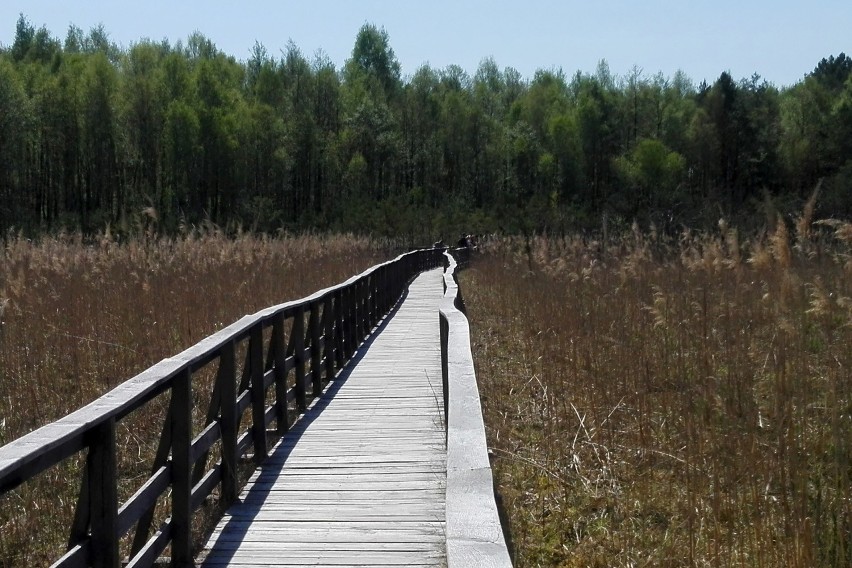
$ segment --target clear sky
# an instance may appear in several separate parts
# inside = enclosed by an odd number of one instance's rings
[[[481,59],[491,55],[500,67],[513,67],[530,79],[537,69],[561,68],[568,76],[577,71],[593,73],[599,60],[606,59],[613,74],[624,75],[636,64],[648,77],[659,71],[670,77],[679,68],[695,81],[713,81],[725,70],[738,80],[756,73],[780,87],[796,83],[824,57],[842,52],[852,55],[852,0],[642,0],[628,1],[606,0],[415,0],[245,0],[239,2],[216,0],[0,0],[0,43],[8,46],[13,42],[18,14],[23,12],[37,28],[43,25],[62,40],[71,22],[86,31],[102,22],[112,41],[126,47],[141,38],[179,40],[198,30],[224,51],[244,60],[257,40],[275,57],[291,38],[308,58],[321,48],[339,68],[350,54],[358,30],[366,21],[385,28],[406,77],[425,62],[438,69],[455,63],[473,75]]]

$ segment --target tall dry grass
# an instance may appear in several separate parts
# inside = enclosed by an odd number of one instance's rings
[[[745,241],[723,224],[716,235],[683,234],[677,241],[639,232],[607,246],[577,238],[504,239],[490,243],[461,279],[472,327],[473,349],[498,488],[505,506],[517,566],[852,566],[852,225],[832,220],[815,225],[805,218],[794,235],[783,221],[769,234]]]
[[[177,238],[144,237],[122,244],[107,234],[88,242],[78,235],[62,235],[33,242],[20,238],[9,238],[0,252],[0,445],[67,414],[159,360],[175,354],[240,317],[276,303],[296,299],[343,280],[389,256],[386,247],[366,239],[350,236],[286,236],[275,238],[244,234],[231,238],[213,230]],[[0,499],[0,568],[48,565],[63,553],[76,500],[83,455],[53,468]],[[126,498],[147,475],[163,424],[167,401],[154,400],[148,411],[124,420],[119,427],[119,468],[124,474],[118,490]],[[204,407],[200,409],[197,421],[203,420]]]

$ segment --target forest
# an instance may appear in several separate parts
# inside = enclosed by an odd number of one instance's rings
[[[102,25],[85,32],[72,24],[63,41],[20,15],[13,44],[0,48],[0,234],[34,235],[70,231],[92,234],[109,228],[118,237],[141,229],[173,234],[204,224],[255,231],[340,231],[423,240],[466,233],[562,234],[639,225],[674,232],[686,227],[711,228],[721,219],[748,228],[773,227],[776,213],[793,215],[816,190],[818,217],[847,217],[852,211],[852,59],[843,53],[820,60],[797,84],[780,89],[755,75],[737,81],[725,71],[712,83],[695,84],[681,71],[670,78],[635,67],[619,77],[601,60],[595,73],[568,75],[559,69],[540,69],[530,80],[486,57],[472,76],[456,65],[439,70],[426,65],[404,77],[384,28],[365,23],[357,34],[350,59],[339,70],[323,52],[307,57],[292,41],[278,56],[256,43],[245,62],[222,52],[199,31],[173,44],[142,39],[126,48],[115,45]]]

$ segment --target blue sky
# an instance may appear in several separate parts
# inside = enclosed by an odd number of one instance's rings
[[[852,51],[852,0],[789,1],[719,0],[554,1],[548,0],[418,0],[297,0],[225,2],[220,0],[152,0],[135,2],[91,0],[0,0],[0,44],[11,45],[18,15],[22,11],[37,28],[43,25],[62,40],[71,22],[86,31],[102,22],[113,41],[125,46],[141,38],[178,40],[200,30],[221,49],[244,60],[257,40],[275,57],[291,38],[308,57],[321,48],[339,68],[350,54],[358,30],[366,21],[385,28],[406,76],[427,62],[437,69],[455,63],[473,75],[483,57],[492,56],[500,67],[512,66],[530,79],[537,69],[562,68],[568,76],[576,71],[594,72],[598,61],[606,58],[613,73],[624,76],[635,64],[648,76],[660,71],[669,77],[679,68],[697,83],[706,78],[710,82],[727,70],[737,79],[757,73],[779,87],[796,83],[824,57]]]

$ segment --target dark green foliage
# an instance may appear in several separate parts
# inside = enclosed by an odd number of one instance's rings
[[[837,90],[841,89],[849,76],[852,75],[852,59],[841,52],[837,57],[831,56],[822,59],[812,73],[811,76],[830,89]]]
[[[603,217],[616,224],[653,223],[661,229],[714,224],[721,215],[736,223],[763,224],[768,198],[781,210],[799,207],[822,178],[821,216],[849,215],[852,152],[852,60],[844,54],[825,58],[798,84],[781,92],[758,77],[736,81],[728,72],[696,89],[685,75],[647,77],[636,66],[624,77],[614,76],[602,61],[595,74],[566,77],[561,70],[541,70],[528,82],[514,69],[501,70],[492,59],[485,59],[472,77],[457,65],[438,70],[425,65],[404,80],[386,30],[367,23],[359,30],[350,59],[338,70],[322,52],[309,61],[292,42],[277,59],[258,43],[245,63],[221,53],[212,41],[196,31],[183,43],[141,41],[125,49],[118,48],[101,25],[87,33],[72,25],[62,43],[20,16],[14,42],[0,56],[0,233],[14,228],[31,234],[67,229],[97,232],[109,225],[118,235],[143,229],[173,232],[200,222],[262,231],[339,229],[421,240],[449,239],[461,232],[562,232],[577,229],[599,230]]]
[[[352,57],[347,63],[345,71],[347,81],[351,82],[361,80],[366,82],[373,96],[379,96],[380,93],[387,97],[395,97],[401,86],[401,68],[389,43],[389,37],[386,31],[371,24],[363,24],[356,37]]]

